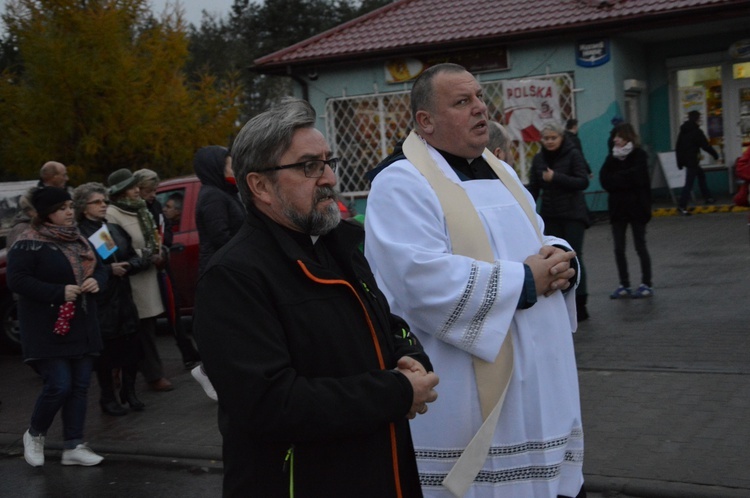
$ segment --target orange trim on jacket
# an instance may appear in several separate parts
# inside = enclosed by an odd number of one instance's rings
[[[306,276],[316,283],[327,285],[343,285],[350,289],[361,306],[366,320],[377,355],[380,368],[385,370],[385,364],[379,342],[377,339],[375,328],[371,320],[366,306],[357,292],[354,288],[348,281],[340,279],[327,280],[314,276],[301,260],[296,261]],[[395,485],[397,497],[402,498],[402,492],[401,488],[396,439],[395,425],[392,421],[389,426]]]

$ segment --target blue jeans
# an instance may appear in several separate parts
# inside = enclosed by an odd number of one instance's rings
[[[32,366],[42,376],[44,383],[43,389],[37,400],[32,415],[30,425],[30,434],[35,435],[45,435],[52,423],[57,412],[62,410],[64,449],[72,449],[83,442],[83,429],[86,415],[88,391],[94,358],[90,356],[85,356],[77,359],[65,358],[51,358],[34,360]]]

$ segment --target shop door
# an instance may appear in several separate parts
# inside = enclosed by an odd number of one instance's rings
[[[732,64],[731,76],[724,96],[727,100],[727,116],[725,133],[726,147],[726,163],[729,167],[733,166],[735,161],[750,144],[750,62]]]
[[[739,111],[738,129],[737,133],[740,149],[736,151],[738,156],[750,145],[750,81],[737,89],[737,107]]]

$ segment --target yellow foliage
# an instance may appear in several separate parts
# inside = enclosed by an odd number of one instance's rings
[[[40,165],[49,160],[57,160],[73,167],[72,183],[105,180],[109,173],[120,168],[150,168],[165,178],[191,172],[193,152],[202,146],[216,144],[226,145],[237,130],[238,109],[236,104],[241,90],[237,74],[226,78],[227,84],[219,85],[215,76],[204,74],[192,85],[183,71],[188,55],[187,29],[180,10],[176,7],[168,8],[158,20],[151,15],[147,0],[13,0],[8,4],[5,17],[9,32],[15,37],[23,66],[6,71],[0,80],[0,160],[5,175],[23,179],[36,178]]]

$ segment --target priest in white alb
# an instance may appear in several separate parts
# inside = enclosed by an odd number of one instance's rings
[[[577,376],[572,336],[576,328],[575,295],[577,260],[566,241],[543,235],[543,223],[513,169],[487,152],[488,118],[480,84],[462,66],[441,63],[426,70],[413,85],[411,106],[416,127],[398,151],[376,170],[367,204],[365,254],[395,313],[405,318],[421,341],[441,379],[438,400],[411,424],[423,492],[426,497],[555,497],[585,498],[583,483],[583,437]]]

